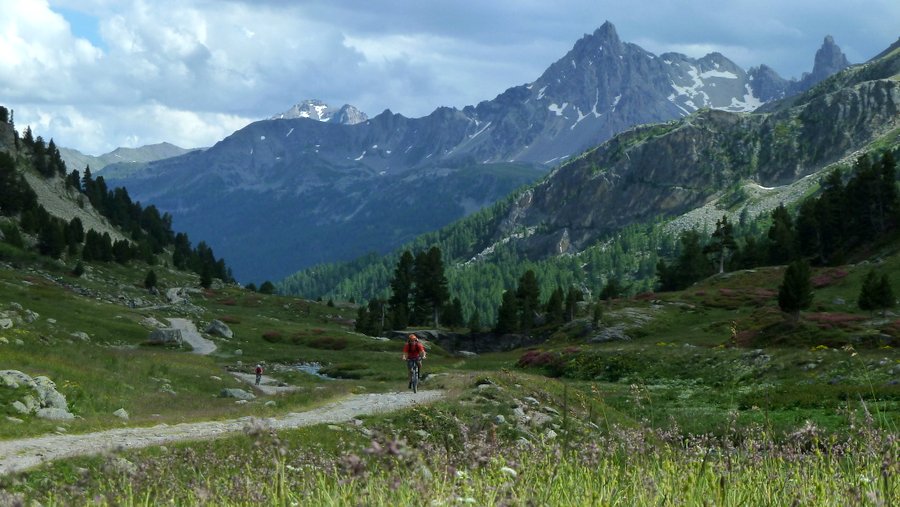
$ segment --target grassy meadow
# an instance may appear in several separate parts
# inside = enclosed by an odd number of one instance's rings
[[[900,257],[889,251],[880,261],[814,270],[815,302],[794,324],[777,311],[776,294],[784,268],[765,268],[716,276],[679,293],[649,294],[607,302],[596,328],[587,312],[559,329],[538,329],[549,337],[540,347],[463,358],[433,347],[425,364],[425,389],[444,388],[448,396],[429,407],[355,419],[351,422],[275,432],[266,428],[263,419],[316,406],[354,393],[404,390],[405,372],[398,342],[378,340],[351,331],[357,307],[256,293],[233,287],[191,290],[188,305],[171,305],[140,287],[147,268],[94,265],[80,279],[70,275],[66,266],[25,264],[20,260],[0,267],[0,311],[16,302],[41,317],[0,332],[0,367],[52,378],[69,402],[75,421],[47,421],[13,413],[14,392],[0,389],[0,439],[253,416],[260,422],[229,438],[68,459],[0,479],[0,504],[83,505],[233,504],[314,505],[398,505],[424,501],[431,505],[893,505],[900,496],[897,480],[900,412],[900,357],[894,348],[900,336],[897,314],[869,314],[854,304],[864,277],[872,269],[888,273],[894,286],[900,286]],[[164,322],[167,317],[190,318],[202,329],[214,318],[227,323],[235,334],[231,339],[210,337],[219,348],[208,356],[147,344],[148,317]],[[251,388],[230,376],[231,371],[249,372],[257,362],[264,362],[267,374],[301,389],[240,404],[219,394],[224,387]],[[198,287],[197,277],[155,266],[162,287]],[[332,380],[293,370],[292,365],[316,362]],[[616,328],[629,339],[593,342],[599,331]],[[111,414],[120,407],[130,413],[128,422]],[[89,343],[71,337],[74,332],[88,333]]]

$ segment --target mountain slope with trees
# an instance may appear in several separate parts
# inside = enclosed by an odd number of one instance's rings
[[[900,111],[900,51],[894,51],[878,59],[846,70],[824,81],[795,99],[788,99],[767,112],[746,114],[704,110],[678,121],[635,128],[557,168],[541,182],[441,231],[420,237],[407,248],[418,250],[439,245],[449,266],[450,291],[461,298],[467,314],[493,312],[503,292],[527,269],[540,269],[547,294],[557,286],[575,285],[597,292],[610,280],[634,279],[633,290],[652,290],[658,258],[677,256],[678,240],[665,232],[662,223],[715,201],[730,202],[712,220],[720,220],[723,213],[742,218],[733,225],[742,231],[765,228],[769,217],[747,216],[750,205],[742,188],[751,184],[762,189],[809,182],[809,177],[822,178],[823,170],[853,161],[856,153],[872,150],[877,154],[897,146]],[[292,293],[368,299],[385,292],[393,256],[380,260],[370,257],[343,266],[320,266],[285,279],[281,290]],[[755,216],[769,210],[756,209]]]

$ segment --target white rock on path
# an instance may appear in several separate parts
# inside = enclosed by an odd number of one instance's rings
[[[191,320],[182,318],[169,318],[170,326],[181,331],[182,339],[190,344],[193,349],[193,353],[201,355],[208,355],[217,349],[216,344],[210,340],[203,338],[201,334],[197,331],[196,325]]]

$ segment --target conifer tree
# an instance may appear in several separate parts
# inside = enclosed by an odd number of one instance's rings
[[[267,280],[260,285],[259,289],[259,293],[266,294],[274,294],[275,290],[274,284],[271,281]]]
[[[577,315],[577,303],[583,299],[581,291],[573,287],[570,287],[566,296],[565,305],[565,313],[566,321],[569,322],[573,321]]]
[[[518,330],[519,318],[519,314],[517,306],[517,299],[514,291],[508,290],[503,293],[500,307],[498,310],[498,318],[495,331],[500,334],[514,333]]]
[[[519,329],[526,333],[529,333],[534,322],[535,312],[539,309],[540,293],[540,289],[537,279],[533,270],[529,269],[520,277],[516,293],[518,310],[520,318]]]
[[[799,320],[800,311],[809,307],[812,301],[813,295],[810,280],[810,270],[808,264],[802,260],[798,260],[789,264],[786,270],[782,283],[779,288],[778,299],[779,306],[782,311],[792,316],[795,323]]]
[[[473,312],[468,322],[467,326],[469,329],[470,333],[479,333],[481,330],[481,324],[479,312],[476,308]]]
[[[769,229],[768,233],[769,245],[769,261],[774,264],[784,264],[791,261],[795,256],[795,238],[793,222],[786,208],[782,204],[773,210],[772,215],[772,224]]]
[[[149,290],[157,286],[158,281],[157,280],[157,276],[154,270],[150,269],[147,273],[145,277],[144,283],[144,287]]]
[[[434,327],[439,327],[439,316],[443,307],[449,298],[448,284],[444,269],[441,251],[438,247],[433,246],[426,252],[421,252],[416,256],[413,271],[414,284],[413,291],[413,323],[424,323],[430,319]]]
[[[715,254],[718,259],[718,274],[724,273],[726,258],[729,252],[733,252],[737,247],[734,237],[733,225],[728,222],[727,215],[723,215],[721,219],[716,222],[716,228],[711,237],[711,241],[704,249],[704,253],[710,253]]]
[[[388,309],[391,324],[394,329],[402,329],[408,326],[410,314],[410,299],[412,291],[413,281],[413,272],[415,260],[412,254],[408,251],[404,251],[400,258],[394,271],[394,275],[390,282],[391,295],[388,301]]]
[[[883,273],[880,277],[874,271],[870,271],[864,280],[858,299],[858,305],[860,309],[867,311],[874,311],[881,310],[883,317],[888,308],[895,306],[896,302],[891,284],[887,275]]]
[[[558,325],[563,323],[565,319],[564,300],[564,294],[561,287],[557,287],[551,294],[547,302],[545,309],[548,323],[554,325]]]

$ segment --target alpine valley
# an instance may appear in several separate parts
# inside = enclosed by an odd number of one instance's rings
[[[239,280],[277,279],[313,264],[352,259],[368,252],[385,253],[421,234],[438,228],[493,203],[575,155],[637,125],[667,121],[709,109],[743,114],[771,101],[800,93],[849,64],[830,36],[816,54],[813,71],[798,80],[784,80],[765,65],[745,71],[721,54],[713,53],[697,60],[674,52],[656,55],[621,40],[610,22],[587,35],[532,83],[513,87],[493,99],[460,109],[442,107],[423,118],[407,118],[387,110],[370,119],[348,104],[336,111],[317,101],[306,101],[281,114],[253,123],[207,149],[106,173],[106,180],[127,188],[131,196],[171,214],[177,226],[195,237],[203,237],[228,260]],[[591,220],[603,222],[603,229],[628,221],[626,216],[592,214]],[[696,194],[689,201],[697,204],[702,197]]]

